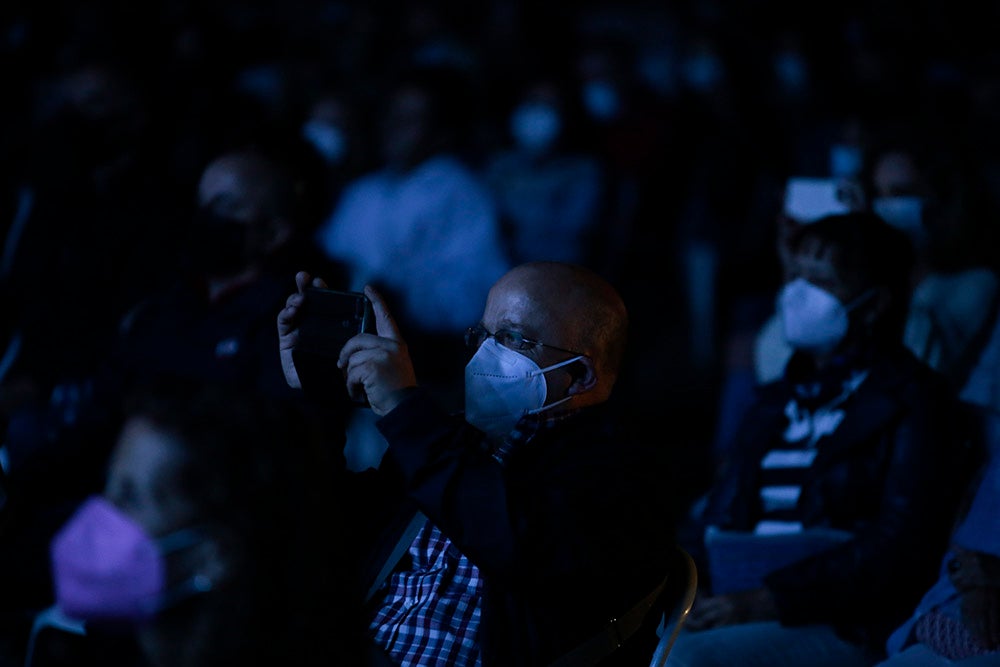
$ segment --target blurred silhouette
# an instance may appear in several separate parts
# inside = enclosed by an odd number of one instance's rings
[[[489,158],[484,168],[486,181],[496,199],[507,253],[515,263],[540,259],[567,261],[600,268],[598,258],[604,250],[606,223],[607,182],[603,167],[595,154],[584,151],[578,137],[580,118],[574,99],[562,78],[536,73],[518,91],[508,117],[508,142]]]
[[[277,342],[273,313],[283,305],[289,283],[294,285],[294,274],[287,273],[284,262],[313,265],[294,251],[293,190],[281,166],[253,150],[222,154],[205,166],[189,220],[174,222],[183,233],[182,262],[163,285],[154,284],[120,320],[118,330],[108,335],[107,352],[94,369],[81,380],[88,391],[66,397],[44,410],[23,409],[12,414],[5,441],[8,503],[0,568],[9,591],[3,600],[9,612],[35,607],[48,591],[44,561],[38,557],[53,530],[81,499],[101,488],[120,403],[151,376],[166,374],[188,379],[226,383],[291,407],[301,408],[299,417],[332,437],[334,451],[340,451],[349,402],[346,397],[318,414],[285,384],[280,363],[272,353]]]
[[[1000,299],[1000,278],[997,273],[996,226],[997,210],[987,195],[981,172],[957,153],[958,149],[945,150],[922,138],[911,140],[890,135],[875,147],[867,173],[872,210],[909,235],[917,252],[909,319],[904,335],[904,342],[918,357],[947,376],[957,390],[962,386],[985,341]]]
[[[452,410],[461,408],[461,387],[456,381],[467,358],[461,342],[464,330],[479,317],[484,292],[510,265],[503,245],[495,202],[480,175],[468,162],[469,133],[475,120],[475,88],[463,72],[448,66],[416,66],[405,70],[386,88],[379,128],[380,167],[348,183],[331,214],[317,232],[316,243],[329,259],[343,265],[348,275],[343,283],[325,276],[332,287],[360,291],[366,283],[378,286],[394,309],[420,367],[422,378]],[[378,461],[385,443],[366,420],[368,412],[356,411],[349,440],[352,466],[363,468]]]
[[[948,551],[942,557],[938,580],[928,589],[909,619],[893,632],[886,644],[887,659],[879,663],[879,667],[929,667],[951,665],[987,666],[1000,664],[1000,561],[996,512],[1000,491],[1000,473],[998,469],[997,420],[995,413],[986,415],[988,446],[987,456],[973,484],[969,488],[965,506],[959,515]]]
[[[64,616],[82,621],[86,636],[72,656],[58,655],[36,637],[31,666],[100,664],[158,666],[217,666],[260,663],[298,665],[358,664],[360,619],[352,594],[355,585],[338,569],[340,540],[345,533],[343,486],[337,481],[326,443],[282,406],[228,384],[157,378],[131,395],[123,407],[123,421],[111,456],[104,493],[87,497],[51,540],[51,558],[55,605]]]

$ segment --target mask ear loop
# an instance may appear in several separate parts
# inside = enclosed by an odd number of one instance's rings
[[[577,362],[586,355],[578,355],[571,358],[529,373],[529,377],[537,375],[541,375],[545,373],[568,365]],[[530,415],[534,415],[557,406],[570,400],[573,396],[565,396],[563,398],[538,408],[526,411],[525,414]]]
[[[213,590],[213,581],[208,576],[201,574],[195,574],[166,591],[144,603],[145,610],[151,615],[168,608],[183,600]],[[162,556],[166,556],[196,545],[202,536],[202,531],[196,527],[189,527],[180,529],[156,539],[156,544]]]
[[[177,604],[183,600],[208,592],[213,589],[213,584],[209,577],[201,574],[196,574],[161,594],[143,602],[143,608],[150,617]]]
[[[852,313],[866,302],[877,296],[878,289],[873,287],[867,290],[857,297],[844,307],[844,311],[848,316],[849,326],[855,326],[856,318],[851,317]],[[871,328],[871,322],[867,321],[860,324],[867,328]]]
[[[571,358],[537,370],[532,371],[527,375],[530,377],[536,375],[543,374],[556,369],[563,367],[580,360],[586,356],[581,354]]]
[[[850,312],[854,310],[877,293],[877,288],[873,287],[868,289],[845,306],[845,311]]]

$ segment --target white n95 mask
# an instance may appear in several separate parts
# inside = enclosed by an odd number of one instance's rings
[[[561,120],[559,114],[551,105],[536,103],[526,103],[519,106],[512,114],[510,122],[510,128],[512,136],[519,146],[529,151],[536,152],[543,152],[549,149],[555,142],[561,129]]]
[[[302,135],[314,148],[326,163],[332,165],[339,164],[347,154],[348,144],[345,134],[338,126],[318,120],[310,120],[302,128]]]
[[[779,300],[779,307],[785,339],[792,347],[819,354],[824,354],[833,350],[841,341],[848,331],[848,310],[835,296],[803,279],[799,278],[786,284],[782,290]]]
[[[581,359],[582,354],[542,369],[529,358],[496,342],[492,337],[482,343],[465,368],[465,420],[492,438],[499,438],[509,433],[523,416],[541,412],[569,400],[570,395],[545,406],[546,392],[545,373],[567,365]]]

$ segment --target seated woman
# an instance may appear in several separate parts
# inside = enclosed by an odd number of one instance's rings
[[[111,664],[213,666],[248,664],[351,664],[353,639],[360,632],[353,626],[351,582],[339,580],[334,569],[343,537],[334,471],[321,444],[311,440],[303,421],[255,395],[244,395],[232,387],[160,381],[130,401],[111,459],[104,493],[86,499],[50,543],[56,606],[64,615],[82,621],[89,641],[79,649],[103,657],[134,654],[135,662]],[[36,646],[39,664],[45,651]]]
[[[911,617],[890,636],[886,647],[888,658],[878,667],[995,667],[1000,665],[1000,514],[996,511],[1000,504],[1000,415],[986,414],[987,455],[975,484],[970,485],[971,498],[961,512],[948,551],[942,559],[938,579],[926,592]]]
[[[782,378],[761,387],[737,432],[700,511],[682,533],[682,542],[699,563],[701,591],[670,656],[671,665],[819,666],[871,665],[880,655],[889,632],[904,620],[931,580],[944,547],[964,475],[958,403],[942,376],[918,360],[903,346],[901,334],[906,315],[912,248],[904,234],[872,214],[855,212],[828,216],[797,229],[790,241],[789,271],[779,301],[784,336],[795,349]]]

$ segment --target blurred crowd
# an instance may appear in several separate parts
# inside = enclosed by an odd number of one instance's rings
[[[1000,20],[1000,7],[990,3],[841,2],[828,6],[764,0],[663,2],[383,0],[160,0],[153,2],[6,1],[0,9],[0,71],[5,72],[0,126],[0,479],[11,477],[0,492],[29,508],[4,527],[24,545],[45,543],[86,493],[97,490],[118,423],[111,415],[140,368],[182,370],[251,385],[294,405],[322,430],[348,425],[346,465],[361,471],[378,460],[381,444],[367,412],[319,416],[287,391],[277,357],[274,320],[301,269],[342,290],[379,286],[412,346],[418,375],[449,407],[461,408],[462,334],[479,317],[488,287],[510,267],[534,259],[569,261],[593,269],[618,289],[629,309],[631,337],[615,400],[637,435],[654,427],[668,452],[679,507],[707,490],[754,385],[779,376],[787,356],[765,336],[787,273],[782,241],[790,225],[809,223],[810,211],[789,207],[790,183],[796,179],[832,180],[857,190],[820,214],[869,209],[905,229],[905,196],[920,196],[943,226],[915,239],[914,305],[924,308],[905,329],[908,348],[947,377],[953,389],[980,388],[976,403],[1000,409],[1000,393],[973,369],[990,336],[1000,296],[1000,51],[992,31]],[[2,565],[46,575],[27,548],[6,550]],[[48,590],[24,587],[12,606],[29,610],[48,600]],[[191,275],[207,282],[206,294],[191,291]]]
[[[307,237],[331,215],[345,183],[383,163],[378,137],[391,84],[402,69],[418,64],[445,64],[461,72],[464,87],[445,102],[460,153],[490,188],[503,229],[502,247],[513,262],[536,256],[581,259],[613,280],[626,294],[636,320],[636,383],[673,392],[680,413],[702,417],[689,425],[701,435],[710,423],[730,326],[758,315],[743,297],[771,291],[781,278],[773,241],[784,179],[795,174],[826,176],[861,159],[856,151],[903,131],[932,154],[939,151],[971,161],[992,187],[997,175],[997,52],[987,31],[997,14],[990,4],[959,10],[944,3],[843,3],[813,11],[792,2],[569,3],[345,2],[215,2],[58,2],[4,3],[1,58],[7,75],[3,120],[4,287],[16,302],[47,301],[70,322],[89,321],[70,340],[48,328],[47,354],[76,365],[104,339],[109,324],[154,284],[165,282],[194,204],[192,194],[204,164],[225,150],[252,145],[265,149],[294,171],[298,225]],[[503,152],[522,146],[574,156],[546,169]],[[44,233],[17,222],[31,216],[57,226]],[[554,122],[530,113],[531,108],[556,109]],[[546,121],[559,126],[559,143],[546,136]]]

